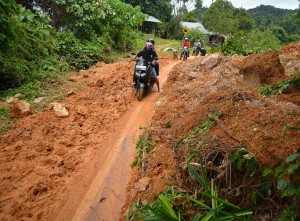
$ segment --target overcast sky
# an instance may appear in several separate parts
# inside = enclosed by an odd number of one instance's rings
[[[241,8],[247,9],[254,8],[262,4],[265,5],[271,5],[277,8],[288,9],[299,9],[299,1],[297,0],[229,0],[233,5],[234,7],[239,8],[243,7]],[[209,6],[212,2],[212,0],[203,0],[203,6],[205,7],[209,7]]]

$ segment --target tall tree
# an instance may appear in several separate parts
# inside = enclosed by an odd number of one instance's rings
[[[243,9],[238,9],[234,8],[232,4],[227,0],[216,0],[204,13],[202,19],[203,24],[208,30],[216,32],[223,34],[228,34],[233,33],[239,30],[249,30],[253,27],[253,22],[250,15]]]
[[[234,8],[232,4],[229,1],[225,0],[218,0],[213,3],[210,6],[207,11],[204,12],[202,20],[203,24],[208,30],[224,34],[228,34],[234,32],[236,29],[236,24],[233,17],[234,12]]]
[[[242,30],[247,31],[251,30],[254,26],[254,21],[251,16],[246,10],[242,8],[237,8],[239,9],[235,9],[234,14],[234,18],[236,18],[237,22],[237,30]]]
[[[199,22],[200,20],[199,18],[201,17],[202,7],[203,1],[201,0],[195,0],[194,5],[194,9],[183,14],[182,20],[184,21],[193,22]]]
[[[194,0],[172,0],[173,10],[173,14],[175,22],[175,32],[178,32],[180,28],[180,23],[185,15],[187,16],[187,19],[185,20],[193,20],[195,19],[190,19],[190,15],[187,15],[189,12],[190,11],[194,9],[196,5],[199,6],[199,5],[201,2],[202,1]]]
[[[280,27],[284,28],[286,33],[289,35],[300,35],[300,19],[296,19],[297,13],[299,13],[298,10],[281,9],[270,6],[261,5],[257,7],[256,8],[247,10],[252,16],[255,22],[256,27],[263,31],[268,29],[269,27],[274,26],[276,30]]]
[[[114,33],[118,32],[119,34],[123,32],[126,28],[132,29],[144,20],[145,15],[141,13],[139,7],[133,7],[118,0],[93,0],[95,1],[85,0],[78,1],[76,0],[55,0],[56,3],[65,9],[65,27],[70,30],[74,32],[76,36],[85,39],[93,36],[91,35],[100,35],[107,34],[109,37],[114,36],[110,32]]]
[[[170,22],[172,18],[172,9],[171,0],[122,0],[122,1],[135,7],[136,6],[140,6],[142,12],[149,15],[153,16],[160,20],[164,22]]]

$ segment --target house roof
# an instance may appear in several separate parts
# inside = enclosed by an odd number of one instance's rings
[[[153,16],[149,16],[148,19],[147,19],[144,21],[156,23],[161,23],[161,21],[160,21],[154,17]]]
[[[199,29],[202,33],[207,34],[209,34],[209,31],[205,29],[203,25],[201,23],[197,22],[198,23],[192,22],[181,22],[181,26],[184,27],[188,27],[189,29],[196,28],[194,29]]]

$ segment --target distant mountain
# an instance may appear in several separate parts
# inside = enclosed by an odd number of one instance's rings
[[[283,9],[277,8],[273,6],[267,5],[261,5],[253,9],[248,9],[247,11],[252,15],[253,19],[260,18],[274,17],[275,18],[280,19],[293,16],[296,16],[298,10]]]
[[[278,31],[278,27],[283,28],[286,33],[285,35],[289,35],[290,36],[294,35],[293,39],[299,39],[300,35],[300,18],[296,19],[299,10],[282,9],[274,7],[275,6],[265,5],[261,5],[257,7],[256,8],[247,10],[248,13],[250,13],[255,22],[256,27],[257,27],[261,30],[265,30],[271,28],[275,29],[273,28],[275,27]]]

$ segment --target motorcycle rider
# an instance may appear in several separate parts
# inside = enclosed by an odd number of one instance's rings
[[[156,59],[154,62],[154,66],[157,76],[159,76],[159,63]],[[155,43],[154,39],[150,38],[146,41],[152,43],[153,45],[153,51],[157,52],[156,51],[155,46],[154,48]]]
[[[134,59],[135,60],[140,57],[149,61],[153,64],[154,66],[153,61],[158,59],[158,57],[156,53],[153,49],[153,44],[150,42],[146,42],[145,48],[136,55]],[[152,72],[151,74],[154,79],[158,89],[158,92],[160,92],[159,81],[156,73],[155,68],[152,68]]]
[[[182,46],[185,47],[185,45],[188,49],[188,53],[187,57],[189,57],[189,54],[190,42],[189,42],[187,37],[185,37],[184,40],[184,42]],[[180,60],[181,59],[183,55],[183,50],[180,56]]]
[[[194,43],[193,50],[193,54],[196,55],[196,50],[198,47],[200,52],[201,46],[200,40],[198,40]]]

